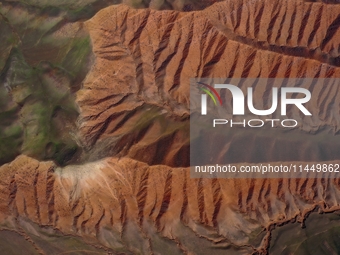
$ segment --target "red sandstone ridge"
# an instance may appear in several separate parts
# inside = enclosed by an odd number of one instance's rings
[[[273,226],[292,220],[303,222],[306,215],[317,207],[324,211],[339,209],[340,194],[338,179],[219,179],[191,179],[187,168],[172,168],[164,166],[151,166],[129,159],[110,158],[77,166],[69,166],[59,169],[50,162],[39,162],[25,156],[20,156],[13,162],[0,167],[1,184],[0,191],[0,217],[3,231],[11,230],[26,238],[39,252],[49,254],[45,244],[49,239],[49,235],[61,235],[77,238],[85,245],[96,247],[97,251],[130,254],[223,254],[249,254],[258,252],[265,254]]]
[[[246,1],[227,1],[217,3],[203,11],[184,13],[173,11],[135,10],[123,5],[109,7],[98,12],[95,17],[85,23],[90,33],[96,61],[77,96],[77,101],[80,107],[79,130],[84,146],[91,150],[92,158],[115,155],[126,156],[151,164],[165,164],[171,166],[188,166],[188,161],[182,155],[188,153],[189,95],[189,80],[194,77],[338,77],[340,62],[338,48],[339,31],[336,26],[340,10],[339,6],[291,1],[275,1],[270,3]],[[319,115],[321,122],[309,123],[306,127],[307,132],[318,130],[320,126],[338,124],[338,119],[325,113],[328,106],[339,100],[338,90],[330,91],[322,95],[314,107],[320,107]],[[326,97],[330,92],[334,97]]]
[[[106,8],[86,23],[91,36],[96,61],[76,97],[81,113],[79,120],[79,136],[88,152],[88,163],[61,168],[50,162],[40,162],[22,155],[11,163],[0,167],[0,240],[18,240],[33,254],[60,254],[59,246],[67,246],[80,253],[149,254],[266,254],[273,227],[292,221],[303,222],[307,214],[318,208],[322,211],[338,211],[340,197],[339,178],[309,179],[190,179],[188,166],[189,82],[189,77],[339,77],[338,31],[337,27],[339,7],[317,3],[275,1],[270,3],[229,1],[217,4],[201,12],[182,13],[170,11],[134,10],[122,5]],[[339,92],[329,89],[320,100],[320,114],[326,124],[333,123],[335,117],[326,115],[324,109],[338,101]],[[328,101],[326,94],[333,97]]]

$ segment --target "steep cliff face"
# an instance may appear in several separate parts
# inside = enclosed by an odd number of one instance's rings
[[[7,247],[6,240],[15,240],[32,254],[56,254],[70,250],[76,254],[267,254],[275,229],[291,222],[298,222],[304,225],[305,218],[312,212],[331,212],[339,210],[340,185],[339,178],[306,179],[190,179],[189,164],[189,78],[194,77],[272,77],[285,78],[306,77],[335,78],[340,75],[339,44],[339,6],[288,0],[269,2],[231,0],[215,4],[203,11],[183,13],[174,11],[137,10],[121,5],[106,8],[84,23],[90,34],[95,61],[76,97],[80,114],[77,125],[77,141],[84,150],[81,164],[58,167],[54,162],[42,162],[26,156],[19,156],[11,163],[0,166],[0,245],[7,248],[8,254],[17,254],[17,247]],[[337,107],[339,93],[337,89],[327,88],[316,103],[322,123],[317,123],[316,129],[322,125],[338,130],[338,118],[327,114],[327,107]],[[330,253],[337,251],[332,244],[322,243]],[[294,252],[296,246],[288,246],[276,251]],[[250,144],[249,153],[255,149]]]

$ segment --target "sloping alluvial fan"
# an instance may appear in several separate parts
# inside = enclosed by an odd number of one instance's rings
[[[334,78],[339,76],[340,6],[320,3],[309,3],[290,0],[265,2],[231,0],[215,4],[203,11],[183,13],[173,11],[135,10],[124,5],[112,6],[100,11],[85,24],[90,34],[95,61],[76,97],[80,113],[78,121],[79,141],[86,151],[83,164],[58,167],[52,162],[41,162],[26,156],[19,156],[11,163],[0,166],[0,235],[2,240],[15,239],[32,253],[58,254],[63,246],[77,254],[105,253],[122,254],[256,254],[291,254],[298,250],[300,254],[340,254],[336,239],[325,236],[338,236],[340,222],[335,211],[340,210],[340,178],[306,179],[191,179],[189,171],[189,78],[194,77],[309,77]],[[298,222],[309,227],[305,218],[318,212],[334,212],[334,218],[328,217],[325,223],[329,232],[315,230],[313,245],[309,247],[304,235],[292,239],[280,233],[280,229]],[[319,126],[334,126],[335,134],[339,126],[333,116],[325,114],[327,106],[338,107],[339,90],[327,89],[329,97],[324,95],[315,107],[320,106],[319,116],[322,121]],[[276,239],[287,245],[276,246]]]

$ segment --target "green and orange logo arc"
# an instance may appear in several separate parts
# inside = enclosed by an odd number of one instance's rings
[[[220,105],[222,105],[222,101],[220,96],[216,90],[211,86],[207,84],[200,82],[196,82],[199,84],[203,86],[204,87],[199,87],[199,89],[206,93],[206,94],[210,96],[210,97],[213,101],[216,106],[217,104],[217,102],[215,97],[216,95],[218,102],[219,100]]]

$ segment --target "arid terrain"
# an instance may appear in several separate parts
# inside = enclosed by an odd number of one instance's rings
[[[340,5],[330,1],[314,2],[292,0],[256,1],[249,0],[207,1],[94,1],[0,1],[0,127],[0,254],[243,254],[340,254],[340,178],[334,175],[323,178],[258,179],[190,178],[190,78],[198,77],[261,78],[340,78]],[[291,130],[291,140],[278,129],[274,135],[264,132],[260,134],[241,133],[234,137],[235,150],[225,150],[226,156],[241,151],[248,157],[230,156],[237,164],[255,159],[275,163],[277,153],[281,153],[280,161],[323,162],[339,163],[340,93],[337,86],[318,87],[311,84],[308,89],[319,92],[319,98],[309,104],[315,111],[312,121],[306,123],[303,130]],[[268,87],[255,94],[260,99],[267,93]],[[258,140],[264,140],[261,149],[256,145]]]

